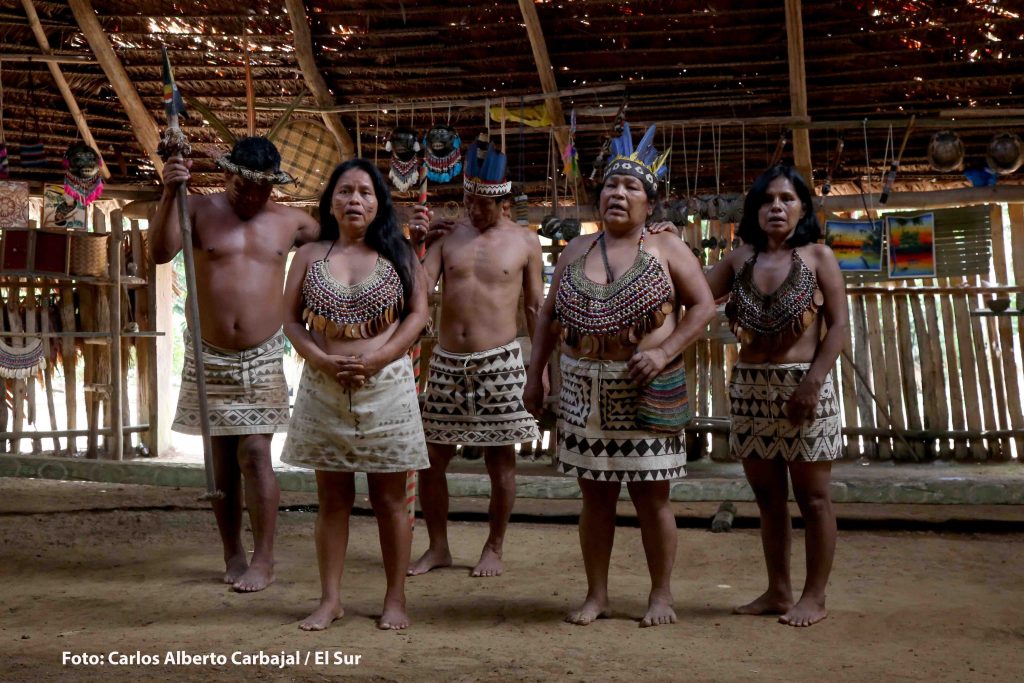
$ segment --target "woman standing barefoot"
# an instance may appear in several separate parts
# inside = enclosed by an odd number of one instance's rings
[[[731,252],[706,275],[716,298],[731,294],[726,311],[741,348],[730,386],[731,454],[743,460],[744,472],[755,494],[761,517],[761,534],[768,575],[768,588],[759,598],[734,610],[741,614],[778,614],[780,623],[805,627],[826,618],[825,592],[835,549],[836,524],[829,491],[832,461],[841,455],[842,443],[838,403],[830,372],[848,337],[847,299],[842,275],[831,249],[816,242],[822,234],[812,208],[810,189],[794,169],[777,165],[760,176],[748,192],[738,233],[745,243]],[[807,575],[801,598],[794,604],[790,578],[790,522],[788,504],[789,480],[805,523]]]
[[[408,626],[404,587],[412,537],[405,505],[406,471],[429,467],[408,350],[424,327],[427,316],[427,297],[422,271],[397,224],[390,195],[378,170],[366,160],[353,159],[336,167],[320,200],[321,241],[304,246],[296,253],[287,279],[285,332],[300,355],[306,360],[282,458],[285,463],[316,469],[319,506],[315,535],[322,593],[319,607],[298,626],[305,630],[323,630],[343,614],[340,591],[347,547],[349,518],[354,500],[354,471],[366,471],[371,502],[378,526],[387,586],[379,629],[402,629]]]

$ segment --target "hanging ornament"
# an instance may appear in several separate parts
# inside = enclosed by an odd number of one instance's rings
[[[65,169],[64,192],[65,196],[73,199],[84,206],[88,206],[102,195],[104,187],[100,170],[102,163],[100,156],[94,149],[83,143],[78,142],[70,144],[64,156],[63,165]]]
[[[424,158],[428,171],[427,175],[430,181],[437,183],[446,183],[451,181],[459,175],[462,169],[461,150],[461,140],[454,128],[445,124],[440,124],[432,127],[426,134],[424,140]]]
[[[989,168],[999,175],[1011,174],[1018,169],[1024,161],[1024,148],[1020,139],[1015,133],[1003,132],[995,135],[988,146],[986,158]]]
[[[416,132],[408,128],[400,127],[393,130],[385,147],[386,151],[391,153],[389,176],[396,190],[403,192],[410,190],[419,180],[419,163],[417,154],[421,149]]]
[[[964,144],[956,133],[948,130],[944,130],[935,133],[932,137],[927,148],[927,156],[930,167],[937,172],[951,172],[960,167],[965,155]]]
[[[563,167],[563,174],[568,178],[573,181],[579,177],[578,154],[575,145],[576,117],[575,109],[571,110],[569,135],[567,143],[562,153]]]

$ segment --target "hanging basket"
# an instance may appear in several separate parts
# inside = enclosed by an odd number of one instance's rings
[[[109,257],[108,252],[108,233],[94,233],[72,232],[69,270],[72,275],[77,275],[97,277],[107,277]]]

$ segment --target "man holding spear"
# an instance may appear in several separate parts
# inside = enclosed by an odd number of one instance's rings
[[[239,592],[263,591],[273,580],[273,544],[279,498],[279,488],[271,465],[270,448],[273,433],[286,430],[289,416],[288,390],[283,373],[283,286],[287,256],[292,247],[317,239],[319,225],[309,214],[270,201],[273,185],[292,181],[280,168],[280,155],[272,142],[261,137],[240,138],[230,153],[216,160],[224,172],[225,191],[189,197],[179,190],[189,181],[191,162],[182,157],[183,142],[163,145],[169,155],[163,170],[164,191],[150,225],[150,250],[156,263],[166,263],[184,249],[187,263],[194,253],[194,282],[189,282],[189,326],[200,335],[185,333],[186,355],[174,430],[189,433],[209,432],[204,442],[216,492],[210,495],[223,546],[226,569],[223,580]],[[181,107],[165,56],[165,99],[171,124],[165,142],[173,140]],[[254,537],[254,552],[250,562],[241,539],[242,483]]]

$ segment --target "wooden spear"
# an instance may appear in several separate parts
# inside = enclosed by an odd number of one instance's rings
[[[202,498],[206,500],[222,499],[224,494],[216,488],[214,476],[211,431],[204,370],[202,336],[201,332],[192,238],[192,229],[187,204],[187,190],[184,183],[178,186],[176,200],[182,243],[187,293],[187,307],[190,333],[194,354],[194,360],[199,408],[200,428],[202,436],[207,492]],[[163,47],[164,73],[164,103],[169,123],[160,144],[159,153],[166,160],[174,156],[184,159],[191,152],[191,148],[179,125],[178,116],[184,109],[180,94],[174,82],[167,50]]]

